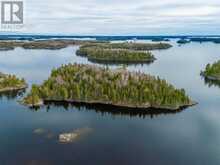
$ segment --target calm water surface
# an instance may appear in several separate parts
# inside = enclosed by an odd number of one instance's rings
[[[206,65],[220,59],[220,45],[209,43],[200,44],[195,43],[179,46],[173,42],[174,47],[170,49],[161,51],[153,51],[157,59],[153,64],[147,65],[135,65],[127,67],[130,70],[134,70],[157,75],[165,79],[179,88],[184,88],[191,97],[200,104],[182,111],[170,114],[164,113],[155,113],[151,112],[147,114],[130,113],[126,111],[119,113],[117,108],[78,106],[80,105],[62,106],[52,105],[42,108],[37,111],[29,109],[17,103],[21,96],[5,95],[0,98],[0,165],[71,165],[75,164],[90,165],[134,164],[143,165],[149,164],[158,165],[183,165],[187,164],[198,165],[216,165],[220,163],[220,88],[216,86],[208,86],[200,76],[200,72]],[[86,59],[75,56],[76,47],[69,47],[61,50],[26,50],[18,48],[13,51],[0,52],[0,72],[15,74],[20,77],[24,77],[28,82],[30,86],[33,83],[40,83],[49,76],[51,69],[70,62],[85,63],[89,63]],[[68,142],[62,142],[62,136],[66,134],[77,135]]]

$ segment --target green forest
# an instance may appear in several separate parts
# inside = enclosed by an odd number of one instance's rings
[[[24,98],[23,103],[29,105],[33,105],[38,104],[41,100],[46,101],[72,101],[88,103],[97,103],[110,104],[120,106],[140,108],[146,108],[153,107],[158,108],[175,109],[194,104],[186,94],[184,89],[177,89],[173,86],[167,83],[165,80],[138,72],[130,72],[123,68],[111,70],[107,67],[103,68],[92,65],[76,64],[67,64],[69,65],[64,65],[57,69],[53,69],[49,78],[44,81],[42,85],[33,85],[29,94]]]

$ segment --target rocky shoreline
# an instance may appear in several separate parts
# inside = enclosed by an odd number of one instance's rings
[[[183,109],[194,106],[198,104],[197,102],[192,102],[188,104],[185,104],[173,106],[162,106],[146,104],[145,106],[137,106],[131,105],[115,104],[110,102],[92,101],[88,101],[70,100],[56,100],[44,99],[46,100],[41,100],[38,102],[34,104],[29,104],[21,103],[24,105],[30,107],[40,107],[45,105],[45,103],[63,103],[78,104],[95,105],[93,106],[98,105],[106,106],[110,105],[114,107],[123,108],[135,109],[139,109],[146,110],[146,111],[153,108],[153,109],[157,109],[169,111],[174,111]]]
[[[26,83],[25,85],[16,87],[8,87],[1,89],[0,90],[0,94],[2,92],[15,91],[16,91],[28,88],[28,86]]]
[[[31,107],[39,106],[43,106],[44,104],[44,102],[57,103],[61,102],[82,104],[95,105],[101,105],[106,106],[104,105],[109,105],[117,107],[133,109],[140,109],[147,110],[152,108],[155,109],[167,110],[174,111],[182,109],[193,106],[199,104],[196,102],[192,102],[194,101],[190,102],[192,103],[179,105],[173,106],[163,106],[153,105],[147,104],[143,106],[135,105],[137,106],[133,105],[117,104],[109,102],[93,101],[89,101],[71,100],[52,100],[47,99],[43,100],[40,100],[42,101],[38,103],[33,105],[28,105]]]

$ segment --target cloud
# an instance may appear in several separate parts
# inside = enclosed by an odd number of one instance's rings
[[[68,34],[88,35],[133,35],[178,34],[216,34],[220,32],[217,27],[220,25],[220,20],[218,19],[220,15],[220,8],[219,1],[215,0],[211,0],[207,1],[199,0],[192,1],[186,0],[184,2],[179,0],[163,0],[165,1],[157,0],[152,1],[144,0],[120,0],[122,1],[114,0],[80,0],[82,1],[74,0],[27,0],[25,4],[25,32],[30,33]]]

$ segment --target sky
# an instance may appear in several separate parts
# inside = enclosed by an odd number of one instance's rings
[[[220,34],[220,4],[219,0],[150,0],[25,0],[25,15],[25,23],[23,32],[27,33],[56,34],[88,35],[193,35],[216,35]]]

